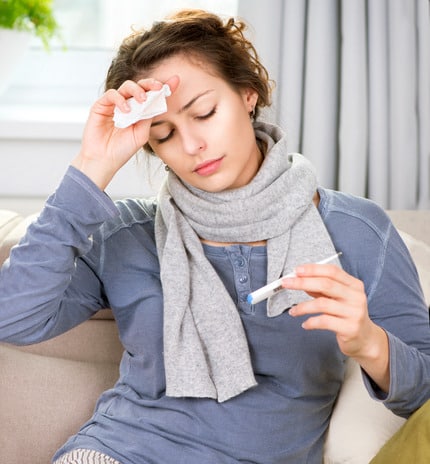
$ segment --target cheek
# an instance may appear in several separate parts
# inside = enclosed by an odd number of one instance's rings
[[[239,108],[228,109],[225,111],[220,113],[210,135],[213,143],[222,145],[229,144],[240,145],[251,136],[252,138],[253,130],[252,123],[247,112],[241,107]]]
[[[175,165],[175,160],[177,164],[178,154],[178,153],[176,149],[175,148],[171,149],[173,150],[172,153],[176,153],[176,156],[169,155],[165,154],[159,154],[157,155],[163,164],[172,168],[172,170]]]

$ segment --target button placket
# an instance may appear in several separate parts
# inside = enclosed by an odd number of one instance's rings
[[[229,252],[229,257],[232,264],[234,275],[234,281],[238,300],[237,304],[239,309],[240,310],[246,313],[252,313],[253,311],[252,306],[247,302],[247,297],[251,290],[250,285],[249,266],[250,248],[238,245],[237,247],[233,247]]]

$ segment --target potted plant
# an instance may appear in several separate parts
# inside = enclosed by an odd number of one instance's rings
[[[0,27],[6,29],[20,31],[25,31],[34,34],[41,39],[45,47],[48,48],[49,40],[58,33],[58,25],[53,14],[52,7],[52,0],[0,0]]]
[[[41,40],[45,49],[49,49],[49,42],[54,36],[58,35],[59,27],[54,16],[52,6],[52,0],[0,0],[0,94],[6,89],[15,69],[19,63],[27,48],[33,34]]]

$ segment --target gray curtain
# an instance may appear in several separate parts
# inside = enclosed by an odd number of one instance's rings
[[[289,136],[290,150],[301,152],[315,164],[321,185],[373,199],[383,207],[394,209],[430,209],[430,11],[429,0],[268,0],[239,0],[239,14],[252,26],[249,34],[276,84],[273,107],[265,117],[283,126]]]

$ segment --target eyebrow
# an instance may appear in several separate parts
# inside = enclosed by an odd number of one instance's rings
[[[208,90],[203,92],[194,97],[187,103],[182,107],[181,107],[177,113],[179,114],[187,110],[200,98],[214,91],[214,89],[210,89]],[[151,128],[167,122],[163,120],[158,120],[160,121],[156,121],[151,124]]]

